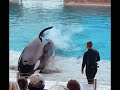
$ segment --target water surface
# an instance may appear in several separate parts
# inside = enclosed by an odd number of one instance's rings
[[[87,50],[85,45],[88,40],[94,41],[93,42],[93,48],[98,50],[102,59],[107,60],[111,60],[111,12],[110,7],[84,6],[67,6],[62,3],[64,2],[56,2],[50,3],[49,1],[45,2],[41,1],[37,2],[31,2],[33,1],[28,2],[26,1],[21,4],[15,3],[10,3],[9,8],[9,31],[10,37],[9,35],[10,45],[10,51],[20,52],[24,49],[26,45],[38,36],[40,31],[45,28],[50,26],[54,26],[54,28],[46,32],[47,37],[51,38],[53,41],[55,45],[56,50],[56,54],[57,56],[68,57],[78,57],[78,56],[82,57],[84,52]],[[12,53],[16,54],[13,52],[12,52]]]

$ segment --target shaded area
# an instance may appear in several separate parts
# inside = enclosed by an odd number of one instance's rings
[[[18,3],[9,3],[9,17],[12,18],[19,18],[23,16],[23,10],[22,9],[23,5]],[[12,17],[13,16],[15,17]]]

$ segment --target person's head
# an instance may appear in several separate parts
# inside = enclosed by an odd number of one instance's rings
[[[86,47],[89,49],[93,48],[92,47],[92,43],[93,45],[92,41],[88,41],[86,44]]]
[[[21,90],[27,90],[28,86],[28,82],[26,78],[23,77],[19,79],[18,78],[18,82],[17,80],[19,86]]]
[[[67,87],[68,89],[71,90],[80,90],[80,84],[75,80],[70,80],[69,82],[68,80]]]
[[[29,90],[44,90],[45,84],[45,82],[43,76],[40,74],[32,74],[30,77],[30,81],[28,87]]]
[[[49,89],[47,90],[70,90],[68,88],[62,85],[55,85],[53,86]]]
[[[13,81],[9,81],[9,90],[20,90],[20,89],[17,82]]]

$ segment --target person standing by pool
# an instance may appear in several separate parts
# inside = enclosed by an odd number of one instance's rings
[[[98,66],[96,65],[98,65],[97,62],[100,61],[100,56],[98,51],[93,49],[92,46],[92,42],[90,41],[89,40],[86,44],[86,46],[88,50],[84,53],[83,58],[82,67],[81,71],[83,75],[84,71],[84,68],[86,64],[86,68],[85,72],[86,70],[86,75],[88,82],[88,84],[93,84],[95,75],[96,75]]]

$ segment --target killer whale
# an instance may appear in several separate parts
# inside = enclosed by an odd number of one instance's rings
[[[28,75],[28,76],[35,72],[34,68],[37,62],[39,61],[38,69],[37,67],[36,70],[44,71],[48,65],[49,63],[50,62],[51,62],[55,55],[55,51],[54,44],[52,40],[48,38],[45,38],[45,34],[44,33],[45,31],[50,29],[54,27],[52,26],[50,27],[48,27],[42,30],[39,34],[37,38],[36,38],[30,43],[25,47],[20,56],[18,62],[18,70],[20,74],[20,76],[23,76]]]

